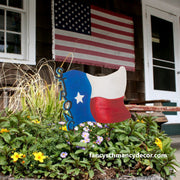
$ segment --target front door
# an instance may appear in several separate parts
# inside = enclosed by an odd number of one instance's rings
[[[179,61],[180,61],[179,57],[180,49],[178,49],[178,45],[179,37],[178,33],[179,27],[178,28],[179,23],[178,18],[174,15],[168,13],[155,8],[149,7],[147,6],[145,10],[145,14],[144,29],[146,32],[146,37],[144,36],[146,39],[145,43],[146,47],[145,52],[145,78],[146,100],[150,100],[155,99],[153,100],[162,99],[169,100],[172,102],[164,105],[179,106],[180,100],[180,74]],[[171,112],[166,114],[168,119],[168,123],[180,123],[180,118],[179,113],[173,113]]]

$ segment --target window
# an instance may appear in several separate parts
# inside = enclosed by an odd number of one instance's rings
[[[152,47],[153,61],[154,81],[154,89],[158,90],[171,91],[176,91],[175,74],[174,50],[173,23],[157,17],[153,16],[151,16],[152,34]]]
[[[23,64],[35,64],[35,0],[1,0],[0,3],[0,62],[22,63]]]

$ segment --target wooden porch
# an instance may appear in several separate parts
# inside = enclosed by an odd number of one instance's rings
[[[133,101],[129,100],[128,104],[125,105],[127,109],[131,112],[132,115],[139,114],[137,115],[148,116],[152,116],[157,117],[156,120],[159,124],[161,124],[167,122],[169,122],[168,121],[164,113],[162,112],[175,112],[180,111],[180,107],[167,106],[163,106],[163,103],[170,103],[170,100],[169,100],[159,99],[161,100],[157,100],[141,101]],[[147,105],[147,104],[151,104],[152,105]]]

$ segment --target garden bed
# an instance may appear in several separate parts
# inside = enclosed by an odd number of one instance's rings
[[[0,172],[8,179],[14,177],[17,179],[26,177],[40,179],[58,179],[85,180],[90,179],[94,180],[103,178],[112,179],[122,179],[121,176],[130,176],[138,178],[145,176],[149,176],[155,178],[158,173],[163,179],[168,179],[175,174],[175,169],[178,165],[174,156],[175,149],[171,147],[171,139],[159,129],[154,117],[138,116],[136,121],[129,119],[120,123],[104,124],[88,122],[82,123],[71,131],[67,131],[66,123],[62,114],[63,110],[62,106],[63,102],[59,100],[59,85],[55,80],[50,86],[36,74],[26,79],[24,78],[19,80],[19,86],[10,101],[9,107],[0,116]]]
[[[171,146],[171,139],[167,137],[164,133],[159,131],[157,124],[152,117],[137,117],[138,121],[129,120],[118,123],[110,124],[102,124],[89,122],[81,124],[72,131],[67,131],[64,121],[59,121],[59,116],[45,117],[46,118],[31,115],[25,111],[21,111],[16,113],[6,112],[6,117],[0,116],[0,126],[3,127],[0,131],[0,171],[6,175],[10,174],[16,178],[27,177],[31,178],[33,177],[49,179],[95,179],[93,180],[100,179],[106,176],[108,178],[117,179],[124,175],[133,176],[149,176],[153,174],[160,174],[165,180],[175,173],[169,170],[178,166],[174,154],[175,150]],[[156,156],[158,153],[159,157]]]

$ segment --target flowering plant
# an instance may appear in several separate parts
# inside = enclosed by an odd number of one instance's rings
[[[147,175],[154,173],[158,173],[163,177],[167,179],[175,172],[170,169],[176,169],[174,168],[179,165],[176,163],[174,154],[175,150],[170,146],[171,140],[164,133],[159,131],[158,126],[152,117],[138,117],[138,121],[128,120],[123,122],[112,124],[102,124],[89,122],[83,123],[78,126],[72,131],[67,131],[63,119],[59,122],[60,116],[51,120],[46,117],[30,116],[27,111],[22,111],[14,113],[7,111],[5,116],[0,117],[0,145],[0,171],[5,175],[15,176],[16,178],[28,176],[28,177],[47,178],[57,178],[61,179],[76,178],[93,179],[95,176],[100,178],[101,173],[107,173],[108,170],[112,171],[111,178],[116,178],[123,174],[138,176]],[[164,154],[168,155],[160,158],[155,157],[154,154]],[[129,156],[119,157],[114,156],[118,154],[120,155],[124,154]],[[140,154],[144,157],[138,156],[130,157],[129,154],[136,155]],[[41,123],[33,123],[40,120],[41,119]],[[150,157],[146,155],[152,155]]]

